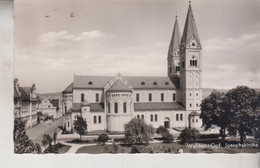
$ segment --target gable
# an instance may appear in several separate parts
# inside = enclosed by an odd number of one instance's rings
[[[112,86],[111,86],[106,90],[109,91],[118,91],[116,92],[123,91],[131,91],[129,92],[133,91],[127,86],[125,85],[127,84],[123,83],[119,78],[117,81],[112,84]]]
[[[105,91],[129,91],[131,92],[133,88],[132,87],[126,80],[127,79],[124,79],[122,75],[120,73],[116,75],[117,76],[113,78],[105,87]]]

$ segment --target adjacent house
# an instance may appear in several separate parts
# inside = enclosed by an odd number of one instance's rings
[[[37,108],[36,106],[38,102],[38,99],[35,92],[36,91],[36,87],[34,83],[31,87],[23,87],[19,86],[18,79],[14,79],[14,118],[20,119],[24,121],[26,128],[32,127],[33,126],[37,124]]]

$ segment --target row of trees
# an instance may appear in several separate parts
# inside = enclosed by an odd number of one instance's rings
[[[202,101],[201,106],[201,111],[200,118],[202,118],[204,129],[205,127],[205,131],[213,126],[217,126],[220,127],[220,134],[222,138],[222,142],[224,142],[226,135],[226,129],[228,132],[228,134],[233,136],[240,135],[240,142],[243,143],[246,135],[251,135],[255,132],[257,132],[256,136],[259,140],[260,120],[260,112],[258,111],[260,107],[260,93],[257,94],[256,90],[250,88],[246,86],[238,86],[238,87],[228,91],[227,93],[222,93],[214,90],[209,96]]]
[[[42,152],[41,146],[37,143],[34,143],[31,141],[26,133],[25,127],[25,123],[20,119],[15,119],[14,124],[14,130],[13,134],[14,144],[14,153],[20,154],[25,153],[36,153],[38,154]]]

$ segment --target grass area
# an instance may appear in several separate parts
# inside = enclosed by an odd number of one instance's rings
[[[77,152],[75,153],[88,153],[92,154],[109,153],[131,153],[131,151],[134,151],[134,153],[177,153],[178,149],[182,148],[184,153],[256,153],[260,152],[259,148],[255,147],[239,147],[239,148],[227,146],[225,147],[221,147],[220,144],[220,139],[209,139],[205,140],[196,140],[198,141],[192,143],[182,144],[178,142],[168,143],[154,143],[147,145],[134,145],[132,146],[120,144],[112,145],[104,145],[86,146],[79,148]],[[239,140],[237,139],[229,139],[225,142],[230,145],[230,144],[234,145],[239,144]],[[245,143],[252,143],[257,144],[257,141],[256,141],[252,139],[250,140],[246,140]],[[192,145],[190,144],[197,145],[197,146],[192,147],[188,145]]]
[[[68,150],[72,147],[68,145],[64,145],[58,150],[58,154],[62,154],[68,152]]]
[[[105,144],[107,145],[103,145],[99,144],[101,145],[89,146],[87,146],[79,148],[76,152],[77,153],[87,153],[92,154],[109,153],[130,153],[131,149],[132,148],[128,146],[118,145],[119,144],[114,145],[108,144],[110,145]],[[118,147],[115,147],[116,146]]]
[[[51,150],[50,148],[46,149],[43,153],[47,154],[48,153],[54,153],[59,154],[66,153],[71,147],[72,146],[61,144],[62,143],[58,143],[54,145],[53,144]]]

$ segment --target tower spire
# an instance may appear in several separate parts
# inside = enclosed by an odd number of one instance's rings
[[[177,11],[176,13],[176,17],[173,31],[170,44],[168,53],[168,57],[174,56],[178,56],[176,54],[177,49],[179,52],[179,46],[181,41],[181,37],[179,28],[177,16]]]
[[[187,45],[194,36],[200,45],[201,46],[199,35],[197,29],[197,28],[194,17],[191,5],[191,1],[189,1],[189,6],[187,15],[185,24],[183,33],[181,43],[181,45],[185,45],[186,48]]]

